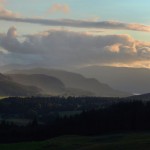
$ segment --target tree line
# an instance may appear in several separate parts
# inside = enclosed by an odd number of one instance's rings
[[[72,134],[81,135],[97,135],[106,134],[127,132],[148,131],[150,130],[150,101],[146,101],[134,100],[129,98],[118,101],[118,98],[115,102],[113,97],[111,102],[111,104],[104,107],[100,107],[92,108],[84,110],[79,114],[69,116],[65,116],[61,117],[59,115],[52,121],[48,121],[43,124],[39,124],[39,119],[37,116],[33,116],[32,120],[26,125],[18,126],[17,124],[3,120],[0,124],[0,143],[9,142],[29,141],[36,140],[43,140],[57,136],[64,135]],[[57,101],[62,100],[59,97]],[[88,100],[91,99],[92,101],[92,98],[87,98]],[[98,98],[95,98],[96,103]],[[12,101],[10,97],[9,102]],[[26,103],[25,101],[20,103]],[[94,103],[93,101],[88,103]],[[65,101],[61,103],[66,103]],[[79,100],[78,98],[74,98]],[[86,102],[85,100],[84,98],[84,102]],[[17,99],[16,101],[19,103]],[[34,103],[34,101],[30,103]]]

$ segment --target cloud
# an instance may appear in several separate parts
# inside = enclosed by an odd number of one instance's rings
[[[15,61],[20,59],[20,61],[36,63],[40,62],[46,65],[49,65],[53,67],[64,67],[94,65],[98,65],[96,64],[102,65],[123,64],[121,65],[138,64],[144,66],[148,65],[148,61],[150,64],[150,42],[144,42],[135,40],[134,38],[128,35],[106,35],[96,36],[90,35],[83,33],[67,31],[48,31],[38,34],[32,35],[28,35],[24,37],[24,41],[19,41],[15,27],[11,27],[6,34],[0,34],[0,46],[4,49],[9,52],[8,58],[7,59],[11,60],[13,64]]]
[[[141,31],[150,32],[150,26],[143,25],[141,24],[128,24],[127,27],[128,29],[133,30]]]
[[[5,0],[0,0],[0,5],[3,5],[5,2]]]
[[[49,9],[48,12],[51,13],[55,13],[60,12],[61,13],[65,13],[65,14],[70,12],[70,8],[67,4],[63,4],[55,3],[57,4],[53,4]]]
[[[48,26],[61,26],[66,27],[83,28],[89,28],[106,29],[123,30],[132,30],[146,32],[150,32],[150,26],[148,26],[140,24],[130,24],[117,21],[88,21],[82,20],[64,19],[56,19],[58,20],[47,19],[31,18],[15,17],[16,14],[7,13],[2,11],[1,15],[0,16],[0,20],[10,21],[17,22],[30,23],[34,24],[38,24]]]
[[[0,48],[0,54],[8,54],[9,52],[1,47]]]
[[[7,33],[7,37],[12,38],[16,38],[17,36],[17,31],[15,27],[11,27],[11,29],[10,27]]]
[[[117,43],[115,44],[110,46],[106,46],[106,50],[111,51],[109,52],[119,53],[120,52],[120,48],[121,44]]]
[[[7,5],[7,1],[5,0],[0,0],[0,17],[9,18],[13,18],[21,16],[17,13],[12,12],[14,11],[9,10],[6,8],[5,7],[6,3]]]
[[[123,67],[136,68],[148,68],[149,70],[150,66],[150,61],[148,60],[143,61],[145,60],[140,61],[142,60],[137,60],[139,61],[135,61],[131,63],[132,62],[126,63],[113,63],[109,64],[111,63],[107,64],[108,63],[103,64],[103,66],[108,66],[119,67]]]
[[[13,12],[7,9],[2,6],[0,6],[0,19],[1,17],[8,18],[12,18],[19,17],[19,14]]]
[[[21,48],[21,44],[17,38],[17,32],[15,27],[11,27],[8,31],[7,34],[0,34],[0,45],[1,47],[9,52],[13,53],[14,52],[18,52],[18,48],[19,50]]]

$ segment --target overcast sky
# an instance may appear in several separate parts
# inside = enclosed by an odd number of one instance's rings
[[[150,8],[149,10],[150,0],[125,0],[127,1],[119,0],[0,0],[0,65],[11,64],[41,64],[45,66],[69,68],[70,67],[79,67],[101,65],[131,67],[137,67],[150,68]]]

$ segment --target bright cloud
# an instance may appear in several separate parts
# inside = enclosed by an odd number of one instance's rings
[[[120,52],[120,48],[121,44],[118,43],[110,46],[106,46],[106,50],[111,51],[109,52],[119,53]]]
[[[55,3],[57,4],[53,4],[49,9],[48,12],[51,13],[58,13],[56,12],[65,13],[69,13],[70,12],[70,8],[67,4],[63,4]]]
[[[145,60],[143,60],[139,61],[141,60],[132,62],[120,63],[113,63],[109,64],[111,63],[108,64],[106,63],[102,65],[103,64],[96,64],[102,66],[106,66],[121,67],[136,68],[148,68],[149,70],[150,66],[150,61],[148,60],[143,61]]]
[[[2,6],[0,6],[0,17],[9,18],[19,17],[19,14],[13,12],[7,9]]]
[[[140,24],[131,24],[127,25],[128,28],[132,30],[142,31],[149,32],[150,32],[150,26],[148,26]]]

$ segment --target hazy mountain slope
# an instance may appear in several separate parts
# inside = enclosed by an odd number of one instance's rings
[[[8,65],[4,65],[0,66],[0,72],[3,73],[7,72],[11,70],[20,69],[29,69],[34,68],[34,65],[33,64],[31,65],[15,64],[6,64]],[[36,66],[37,66],[37,65],[36,64]]]
[[[0,96],[32,96],[39,95],[40,93],[40,89],[39,89],[35,87],[24,86],[20,84],[16,83],[8,77],[1,74],[0,75]]]
[[[79,72],[87,77],[92,77],[96,78],[100,81],[106,82],[107,83],[113,87],[117,89],[118,89],[132,93],[149,93],[150,91],[150,69],[136,68],[131,68],[113,67],[105,67],[93,66],[91,67],[87,67],[75,70],[73,71],[78,72]]]
[[[122,92],[113,89],[106,84],[101,83],[95,79],[91,78],[86,78],[83,76],[79,74],[65,71],[52,69],[34,68],[36,69],[24,70],[17,70],[10,72],[12,73],[32,74],[43,74],[51,76],[53,76],[59,79],[64,83],[67,88],[71,88],[80,89],[86,91],[88,91],[94,93],[95,96],[127,96],[130,94]]]
[[[41,74],[23,75],[25,74],[10,74],[9,76],[16,82],[17,82],[24,85],[37,86],[35,87],[41,88],[44,93],[44,94],[55,95],[61,94],[65,91],[65,87],[63,83],[58,79],[54,77],[49,76]]]

